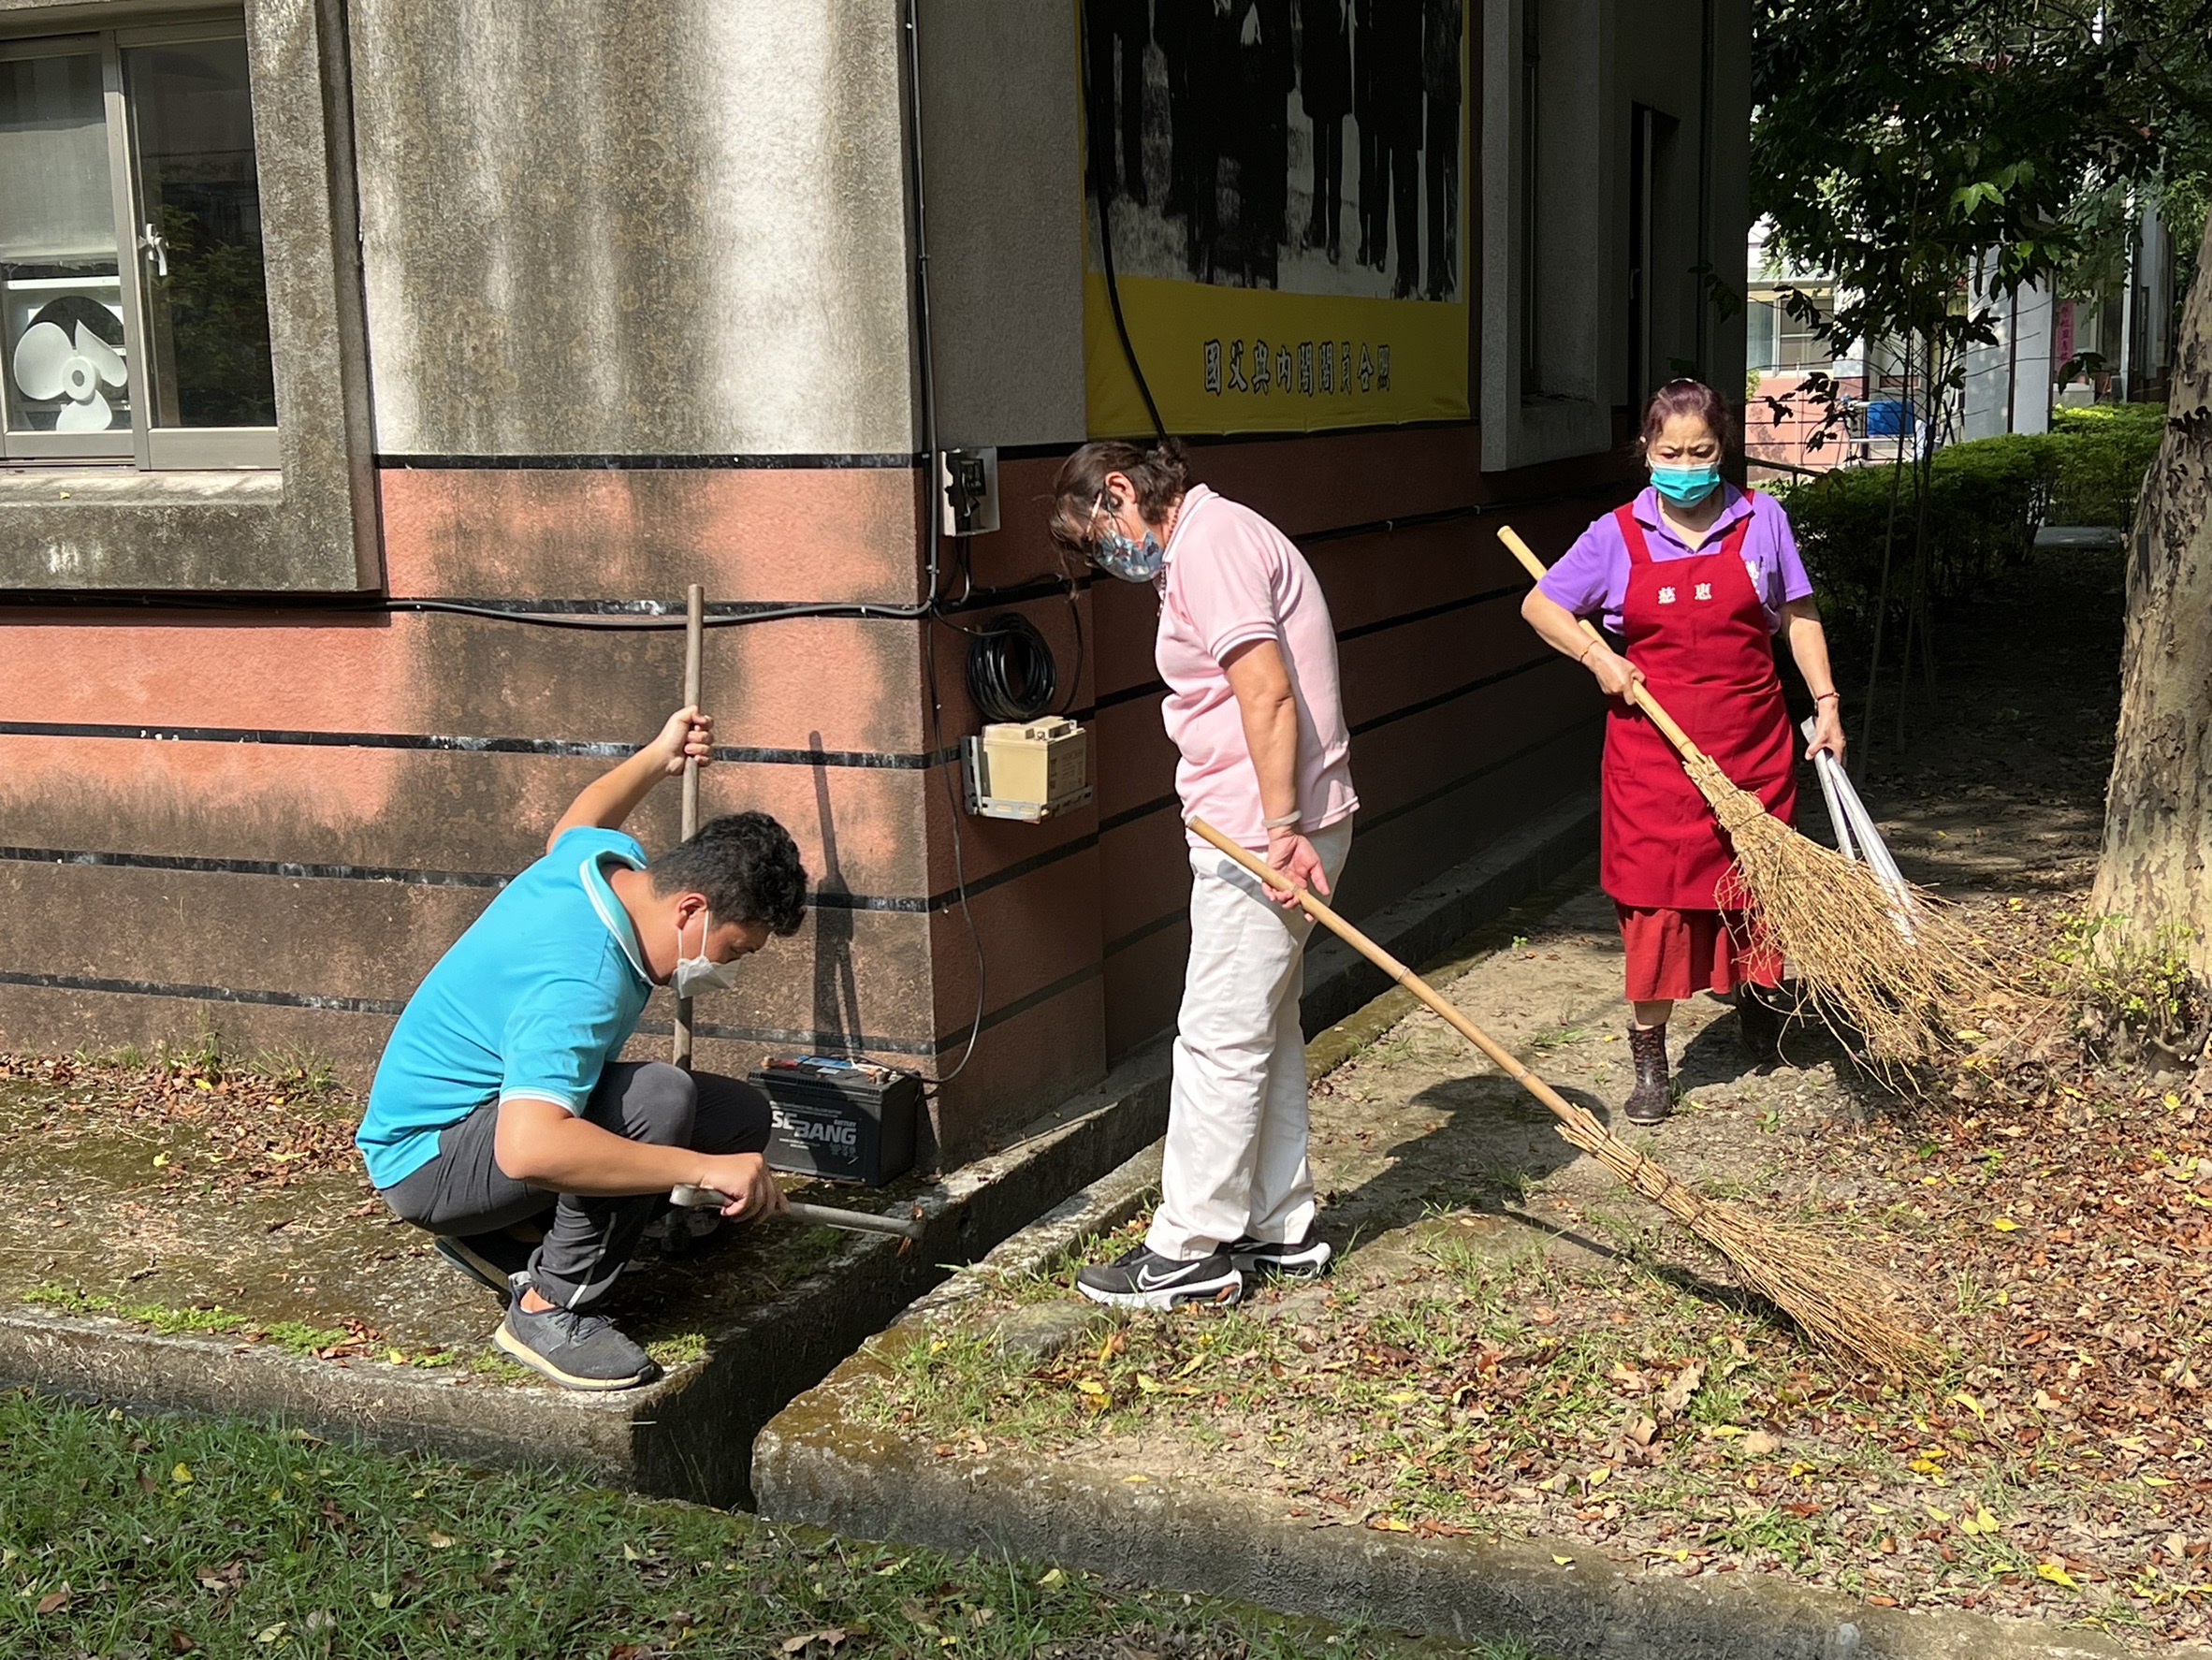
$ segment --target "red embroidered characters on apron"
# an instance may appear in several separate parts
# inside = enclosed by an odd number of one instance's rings
[[[1615,514],[1632,564],[1622,611],[1627,660],[1645,675],[1652,692],[1731,780],[1759,797],[1768,810],[1787,823],[1795,819],[1794,746],[1774,660],[1770,622],[1740,555],[1752,517],[1741,517],[1711,548],[1664,561],[1653,561],[1631,505]],[[1609,714],[1602,773],[1604,803],[1601,885],[1614,900],[1632,907],[1706,910],[1724,908],[1722,885],[1733,865],[1728,840],[1666,739],[1642,712],[1615,702]]]

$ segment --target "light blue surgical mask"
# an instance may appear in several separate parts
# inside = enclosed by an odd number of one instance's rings
[[[1649,468],[1652,484],[1659,494],[1674,504],[1686,507],[1695,505],[1711,494],[1721,484],[1721,469],[1718,460],[1699,466],[1664,466],[1655,464]]]
[[[1090,560],[1097,567],[1120,579],[1134,583],[1151,582],[1163,568],[1165,549],[1154,532],[1147,529],[1141,544],[1109,520],[1097,535],[1090,550]],[[1102,495],[1094,509],[1102,511],[1104,499]]]

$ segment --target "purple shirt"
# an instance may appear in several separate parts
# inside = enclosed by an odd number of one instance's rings
[[[1768,616],[1770,630],[1779,631],[1785,604],[1811,596],[1813,592],[1783,506],[1766,494],[1748,494],[1724,483],[1727,503],[1698,549],[1689,548],[1661,518],[1655,488],[1648,487],[1634,500],[1634,515],[1643,530],[1650,557],[1655,562],[1714,551],[1732,525],[1748,517],[1752,520],[1740,551],[1745,566]],[[1603,627],[1618,633],[1632,563],[1615,516],[1609,513],[1594,520],[1539,583],[1540,590],[1578,617],[1603,609]]]

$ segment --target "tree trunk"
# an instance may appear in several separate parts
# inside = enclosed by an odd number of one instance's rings
[[[2130,546],[2120,709],[2103,847],[2092,903],[2098,911],[2123,916],[2138,930],[2176,923],[2196,930],[2190,955],[2198,973],[2212,976],[2212,224],[2181,319],[2165,436],[2144,489]]]

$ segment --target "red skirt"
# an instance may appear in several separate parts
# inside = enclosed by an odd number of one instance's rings
[[[1633,907],[1617,903],[1616,908],[1626,958],[1626,997],[1633,1002],[1687,999],[1702,989],[1729,994],[1743,983],[1773,987],[1781,983],[1783,963],[1779,953],[1752,948],[1747,912],[1732,910]]]

